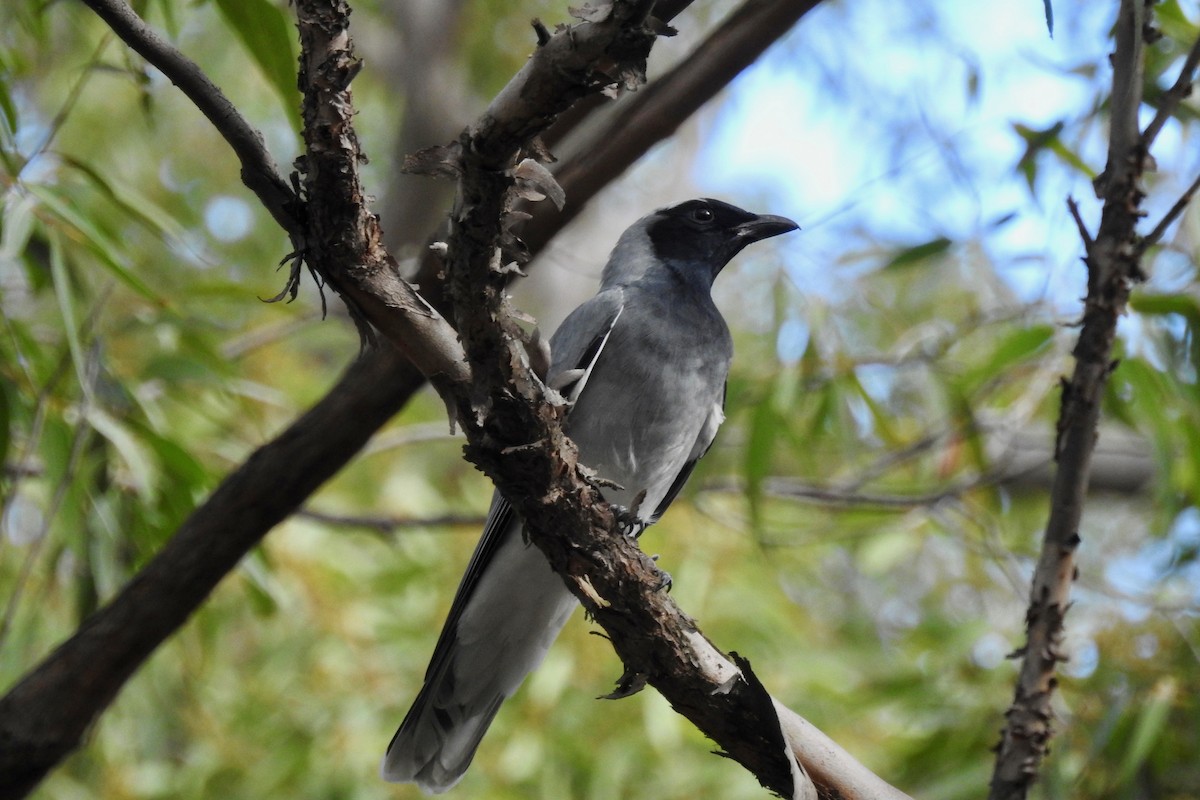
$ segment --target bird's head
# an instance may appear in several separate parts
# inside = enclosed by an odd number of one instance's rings
[[[622,237],[605,271],[604,281],[625,283],[640,278],[650,266],[661,265],[687,273],[687,277],[704,281],[709,286],[726,264],[749,244],[798,229],[798,225],[786,217],[755,214],[719,200],[705,198],[692,200],[658,210],[634,223]]]

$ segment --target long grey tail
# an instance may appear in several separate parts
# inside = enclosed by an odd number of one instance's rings
[[[381,777],[392,782],[415,782],[425,793],[442,793],[460,781],[501,704],[518,689],[525,677],[538,666],[577,604],[538,549],[525,543],[519,533],[505,536],[472,586],[460,613],[449,618],[419,695],[394,736],[381,765]]]
[[[435,687],[427,682],[389,745],[381,767],[381,775],[386,781],[415,783],[427,794],[439,794],[453,787],[463,776],[505,697],[496,695],[490,703],[473,711],[460,704],[448,707],[429,701],[432,693],[446,694],[445,689],[454,689],[444,681]]]

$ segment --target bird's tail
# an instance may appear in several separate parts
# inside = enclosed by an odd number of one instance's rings
[[[416,783],[426,794],[439,794],[453,787],[463,776],[505,697],[501,695],[494,696],[491,702],[472,710],[459,703],[443,704],[429,699],[432,693],[445,694],[446,683],[442,680],[439,685],[427,682],[390,743],[381,766],[381,776],[387,781]]]
[[[518,689],[526,676],[537,667],[578,603],[557,575],[553,573],[541,552],[514,534],[497,549],[485,573],[472,588],[459,614],[452,614],[444,630],[419,695],[392,740],[381,765],[381,775],[387,781],[416,783],[425,793],[443,793],[461,779],[501,704]]]

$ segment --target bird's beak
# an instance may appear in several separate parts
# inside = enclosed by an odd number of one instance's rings
[[[737,235],[741,242],[742,246],[799,229],[800,225],[789,219],[781,216],[771,215],[758,215],[752,219],[737,226]]]

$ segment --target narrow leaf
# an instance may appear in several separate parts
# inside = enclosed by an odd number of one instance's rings
[[[49,258],[53,287],[64,329],[72,362],[81,386],[88,387],[82,344],[80,338],[78,319],[72,283],[63,253],[61,243],[58,236],[51,236],[50,241],[50,251]]]
[[[901,251],[890,260],[883,268],[892,269],[914,266],[946,252],[952,246],[952,241],[945,237],[939,237],[933,240],[913,246]]]
[[[1163,732],[1169,713],[1177,692],[1177,685],[1174,678],[1167,677],[1159,680],[1152,691],[1147,701],[1141,708],[1118,772],[1118,785],[1125,785],[1131,782],[1158,742]]]
[[[268,0],[216,0],[216,5],[278,95],[288,119],[296,133],[301,130],[296,68],[297,58],[292,33],[287,19],[282,11]]]
[[[47,187],[28,185],[28,190],[59,218],[73,227],[82,235],[91,251],[116,278],[147,299],[163,307],[167,307],[171,304],[135,274],[132,267],[125,259],[118,246],[88,218],[77,210],[69,200]]]

